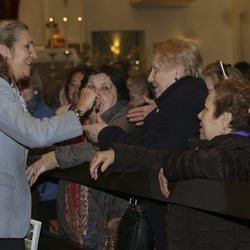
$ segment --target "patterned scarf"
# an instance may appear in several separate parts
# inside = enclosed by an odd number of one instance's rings
[[[74,243],[80,247],[83,247],[83,234],[87,234],[88,216],[88,187],[76,183],[70,182],[66,182],[64,189],[64,215],[65,225],[67,232],[68,236]],[[72,143],[75,144],[83,142],[86,142],[86,136],[81,136],[72,140]]]
[[[83,235],[87,233],[88,213],[88,188],[85,186],[80,185],[76,183],[69,182],[66,184],[65,191],[65,220],[68,233],[71,240],[81,247],[83,246]]]

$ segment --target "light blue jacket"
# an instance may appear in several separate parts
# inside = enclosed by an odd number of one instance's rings
[[[49,119],[45,118],[41,120],[33,117],[25,110],[25,104],[22,98],[18,94],[15,88],[2,78],[0,78],[0,238],[23,238],[27,233],[30,224],[31,208],[31,201],[30,188],[27,181],[26,172],[27,147],[31,148],[48,146],[60,141],[66,140],[82,134],[82,128],[78,119],[74,113],[70,111],[61,116],[56,116]]]
[[[27,104],[27,108],[33,117],[40,118],[40,119],[45,118],[50,118],[54,116],[55,114],[53,110],[48,106],[42,97],[40,93],[36,93],[32,98]],[[45,180],[41,181],[40,181],[37,187],[38,193],[39,191],[40,201],[45,201],[56,200],[58,192],[58,181],[56,180],[52,181]]]

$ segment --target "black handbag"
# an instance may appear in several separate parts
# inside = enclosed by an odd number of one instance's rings
[[[129,205],[126,211],[121,219],[117,232],[117,236],[116,249],[119,250],[153,250],[153,235],[149,224],[145,216],[146,212],[141,205],[137,204],[137,200],[134,201],[130,199]]]

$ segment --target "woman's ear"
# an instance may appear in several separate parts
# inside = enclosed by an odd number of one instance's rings
[[[184,68],[181,66],[179,65],[174,68],[175,72],[175,81],[176,81],[184,76]]]
[[[9,48],[5,45],[4,44],[0,44],[0,54],[6,59],[10,59],[11,57],[11,52]]]
[[[225,112],[219,116],[221,117],[219,118],[223,129],[230,129],[231,131],[230,124],[232,120],[232,113],[230,112]]]
[[[184,67],[180,65],[177,67],[177,72],[176,72],[178,79],[184,76]]]

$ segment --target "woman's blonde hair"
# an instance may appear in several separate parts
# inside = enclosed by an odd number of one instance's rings
[[[14,44],[18,39],[18,32],[21,30],[28,30],[28,26],[21,22],[16,20],[9,20],[5,19],[7,20],[0,20],[0,44],[4,45],[10,49],[14,48]],[[0,76],[9,82],[11,82],[15,81],[15,79],[13,75],[5,58],[0,53]]]
[[[182,66],[184,70],[184,76],[191,75],[189,76],[200,77],[202,76],[202,58],[201,54],[197,45],[194,41],[183,39],[169,39],[168,41],[153,44],[153,50],[154,54],[158,53],[163,66],[169,67],[178,66]]]

